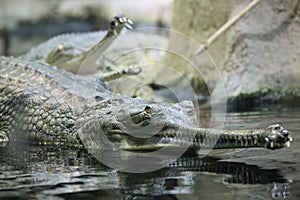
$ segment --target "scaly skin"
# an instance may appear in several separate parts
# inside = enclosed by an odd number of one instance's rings
[[[86,141],[87,134],[102,134],[108,138],[119,148],[127,150],[153,150],[168,146],[177,147],[188,146],[192,149],[209,148],[216,142],[215,148],[236,148],[263,147],[274,149],[289,146],[291,139],[287,130],[278,125],[274,125],[265,130],[220,130],[195,127],[195,119],[193,104],[188,101],[172,104],[162,102],[158,103],[144,100],[140,98],[131,98],[110,92],[104,82],[98,83],[92,78],[87,80],[47,64],[28,61],[22,59],[1,57],[0,62],[0,142],[4,146],[17,140],[28,141],[43,145],[69,146],[81,148],[88,143],[92,145],[97,143],[105,147],[107,141]],[[154,130],[155,134],[150,133]]]

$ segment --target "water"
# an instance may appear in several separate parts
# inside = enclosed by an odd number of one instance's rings
[[[170,166],[157,171],[141,174],[122,173],[120,169],[112,169],[103,165],[83,151],[75,150],[58,149],[49,147],[25,147],[2,149],[0,156],[0,199],[122,199],[131,200],[162,199],[241,199],[300,199],[300,165],[299,161],[300,149],[300,110],[282,110],[277,112],[263,111],[259,112],[233,113],[228,114],[226,128],[262,128],[275,123],[279,123],[292,132],[294,141],[290,148],[273,151],[262,149],[215,150],[205,157],[194,155],[185,155]]]

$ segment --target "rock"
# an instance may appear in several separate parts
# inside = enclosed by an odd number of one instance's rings
[[[201,45],[211,35],[228,20],[229,10],[229,5],[228,1],[215,2],[206,0],[202,1],[190,0],[183,1],[179,0],[175,0],[174,3],[172,23],[171,28],[186,35]],[[221,66],[224,60],[226,45],[226,35],[221,36],[208,51],[208,54],[204,53],[200,55],[195,55],[194,45],[192,46],[184,40],[181,44],[176,33],[174,37],[171,33],[169,49],[175,49],[179,47],[190,53],[184,53],[188,60],[197,64],[198,72],[193,71],[189,63],[183,61],[173,56],[169,58],[167,63],[179,71],[183,70],[188,73],[196,77],[192,78],[197,81],[198,85],[195,89],[197,94],[199,92],[206,94],[207,90],[212,91],[219,77],[218,70],[218,66]],[[205,87],[199,85],[207,84]]]
[[[230,100],[242,100],[246,103],[264,100],[277,100],[281,102],[289,101],[300,98],[300,13],[299,0],[293,1],[267,0],[269,1],[261,1],[259,4],[234,26],[228,31],[227,50],[225,60],[222,70],[227,96]],[[234,0],[231,7],[237,7],[240,1]],[[235,13],[238,11],[233,10],[230,12]]]
[[[226,93],[226,98],[237,107],[241,106],[251,108],[264,102],[297,103],[300,98],[300,15],[299,0],[295,1],[266,0],[260,2],[254,9],[250,11],[234,25],[210,47],[208,51],[209,55],[216,64],[216,66],[207,63],[208,55],[202,55],[195,58],[200,66],[204,76],[208,74],[211,77],[201,83],[206,84],[209,90],[216,94],[220,93],[220,89],[225,85]],[[201,1],[189,0],[185,1],[175,0],[174,5],[174,15],[172,23],[172,28],[188,35],[200,43],[206,40],[232,16],[236,15],[241,9],[245,8],[248,2],[242,3],[238,0],[225,1],[220,4],[212,1]],[[221,76],[211,70],[217,67],[220,72]],[[172,42],[171,36],[171,44],[177,41]]]

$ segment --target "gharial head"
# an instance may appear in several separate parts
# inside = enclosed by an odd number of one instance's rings
[[[195,128],[197,119],[195,109],[193,103],[190,101],[184,101],[173,104],[162,102],[154,102],[148,101],[138,98],[111,98],[98,103],[101,109],[94,109],[91,111],[92,115],[88,114],[90,116],[86,120],[82,130],[86,133],[96,133],[96,130],[106,137],[120,148],[125,149],[138,150],[155,149],[170,145],[171,144],[172,134],[177,134],[184,127]],[[87,137],[87,134],[83,134],[80,139],[85,141],[82,137]],[[164,137],[168,135],[171,137]],[[102,137],[100,140],[104,141]]]
[[[257,147],[264,147],[270,149],[276,149],[290,146],[292,139],[287,131],[279,125],[272,125],[266,130],[261,129],[255,130],[226,130],[199,128],[196,124],[197,119],[195,109],[192,102],[188,101],[183,101],[175,104],[171,104],[162,102],[152,102],[137,98],[111,98],[98,103],[101,109],[93,109],[94,115],[90,115],[82,129],[81,140],[91,146],[96,142],[98,147],[112,147],[127,150],[155,150],[164,147],[179,147],[199,149],[204,148],[234,148]],[[96,136],[91,139],[90,134]],[[93,143],[88,142],[93,141]]]
[[[108,33],[110,35],[116,35],[122,32],[123,31],[132,29],[131,25],[134,23],[128,18],[124,16],[126,15],[121,14],[117,14],[110,23],[110,27]]]
[[[266,148],[271,149],[277,149],[285,147],[290,147],[290,142],[292,142],[292,138],[290,135],[289,131],[285,129],[280,125],[279,124],[275,124],[269,126],[266,131],[269,133],[267,137],[265,137],[265,139],[266,145],[265,143]]]

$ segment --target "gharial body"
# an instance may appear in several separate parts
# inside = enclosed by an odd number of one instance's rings
[[[51,65],[38,61],[32,61],[22,58],[0,57],[0,142],[2,146],[6,146],[15,141],[23,140],[37,144],[84,148],[88,134],[101,134],[110,140],[115,147],[127,150],[153,150],[165,147],[178,147],[187,146],[191,149],[196,150],[203,148],[237,148],[260,147],[275,149],[289,146],[292,140],[288,131],[278,125],[272,125],[265,129],[249,130],[223,130],[202,128],[196,127],[196,121],[193,104],[189,100],[173,104],[162,102],[153,102],[138,98],[132,98],[111,92],[106,84],[100,79],[96,77],[85,77],[77,76]],[[107,147],[106,140],[97,141],[100,146]]]

